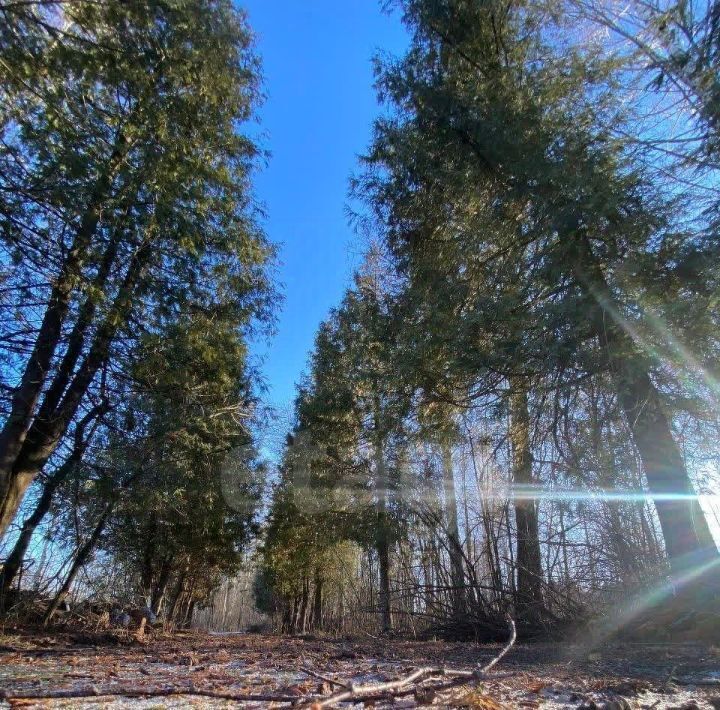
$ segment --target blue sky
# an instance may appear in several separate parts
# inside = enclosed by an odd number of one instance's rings
[[[267,344],[257,344],[255,350],[264,360],[263,370],[269,387],[267,402],[284,407],[295,395],[295,385],[304,371],[317,327],[330,308],[338,304],[357,259],[358,241],[348,223],[345,210],[349,177],[357,165],[357,157],[369,144],[373,119],[379,111],[373,86],[371,59],[377,49],[400,53],[406,45],[406,36],[397,14],[388,15],[380,11],[379,0],[242,0],[257,38],[257,49],[262,58],[267,99],[260,111],[261,126],[266,136],[264,142],[272,153],[269,165],[256,176],[255,188],[268,213],[265,225],[269,238],[280,245],[280,280],[284,286],[285,300],[279,319],[277,335]]]

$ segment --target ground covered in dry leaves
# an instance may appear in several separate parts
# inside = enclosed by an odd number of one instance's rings
[[[129,636],[0,630],[0,707],[97,708],[136,708],[319,707],[325,697],[344,689],[341,684],[373,685],[402,678],[415,669],[428,666],[470,670],[489,661],[500,649],[500,645],[367,639],[359,641],[277,637],[244,634],[214,635],[201,633],[151,634],[141,643]],[[340,707],[461,707],[494,710],[501,708],[593,709],[622,710],[629,708],[720,708],[720,649],[707,644],[619,644],[587,643],[517,644],[491,672],[489,679],[435,692],[431,689],[444,681],[439,678],[403,688],[397,697],[379,695],[357,702],[340,703]]]

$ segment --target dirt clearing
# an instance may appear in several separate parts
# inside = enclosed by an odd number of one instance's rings
[[[379,684],[401,678],[417,668],[431,666],[470,670],[490,660],[502,646],[466,643],[394,641],[347,641],[239,634],[221,635],[190,633],[151,636],[145,644],[105,635],[7,633],[0,638],[0,682],[2,707],[99,708],[270,707],[311,706],[347,685]],[[394,699],[380,693],[355,705],[381,707],[463,707],[496,710],[500,708],[571,708],[621,710],[628,708],[720,708],[720,650],[708,645],[686,644],[610,645],[589,649],[578,644],[517,644],[485,681],[433,691],[443,680],[438,678],[405,688]]]

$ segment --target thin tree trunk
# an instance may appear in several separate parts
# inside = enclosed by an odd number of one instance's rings
[[[465,468],[462,468],[462,497],[463,515],[465,531],[465,557],[469,567],[473,566],[474,554],[473,537],[471,533],[470,517],[468,499],[469,498]]]
[[[494,528],[493,521],[494,516],[493,509],[486,504],[482,509],[482,520],[485,537],[485,549],[487,560],[489,576],[493,590],[493,596],[496,598],[502,594],[503,586],[502,573],[497,545],[497,535]]]
[[[293,596],[292,610],[290,618],[289,633],[293,634],[297,632],[299,625],[300,605],[300,601],[301,597],[298,593]]]
[[[169,581],[172,570],[172,566],[169,559],[164,559],[162,563],[157,583],[153,588],[151,596],[150,607],[152,611],[155,615],[159,615],[162,604]]]
[[[323,582],[320,569],[318,566],[315,571],[314,586],[313,615],[313,626],[315,629],[322,630],[323,626]]]
[[[510,438],[512,450],[512,463],[513,485],[520,495],[515,497],[514,502],[516,525],[516,551],[517,581],[516,604],[518,617],[533,625],[538,623],[543,606],[542,587],[542,565],[538,531],[538,522],[536,502],[527,495],[532,489],[533,480],[532,469],[532,457],[530,441],[530,421],[526,388],[522,378],[512,377],[510,383]]]
[[[79,572],[89,559],[106,525],[115,505],[115,500],[107,504],[96,525],[91,535],[83,545],[81,546],[61,587],[47,611],[43,620],[43,624],[47,626],[62,602],[64,601],[76,577]]]
[[[569,585],[571,580],[567,540],[567,535],[565,523],[565,503],[561,501],[559,510],[560,528],[560,542],[563,562],[564,582],[565,586]]]
[[[340,634],[344,633],[345,629],[345,590],[344,577],[339,580],[338,618],[337,629]]]
[[[176,617],[180,601],[185,589],[185,584],[187,573],[187,568],[185,568],[177,580],[170,605],[166,617],[166,621],[177,623]]]
[[[191,622],[194,609],[194,597],[196,585],[196,580],[192,578],[189,586],[184,595],[181,612],[181,616],[182,618],[180,626],[185,629],[190,622]]]
[[[288,634],[292,634],[292,625],[293,611],[292,607],[288,601],[283,605],[281,626],[282,632]]]
[[[142,558],[140,582],[142,591],[146,601],[149,604],[152,592],[154,571],[155,554],[158,546],[157,535],[157,520],[155,516],[150,516],[145,525],[143,534],[144,544]]]
[[[377,431],[375,447],[375,463],[377,506],[377,518],[376,547],[378,556],[379,572],[379,598],[382,632],[392,632],[393,624],[391,605],[390,574],[390,555],[389,524],[387,508],[388,479],[384,459],[384,449],[382,437]]]
[[[442,458],[444,497],[445,519],[447,527],[452,592],[451,599],[453,614],[456,619],[463,618],[466,612],[465,576],[464,570],[462,546],[459,533],[456,490],[452,460],[452,447],[450,441],[446,440],[442,444]]]
[[[192,620],[196,603],[196,599],[191,599],[188,605],[183,622],[183,628],[188,628],[192,625]]]
[[[307,630],[307,617],[309,605],[309,598],[310,594],[309,589],[309,581],[306,575],[303,578],[300,608],[298,618],[298,631],[304,634]]]

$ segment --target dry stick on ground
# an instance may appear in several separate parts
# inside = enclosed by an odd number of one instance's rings
[[[299,670],[308,675],[324,681],[329,684],[334,685],[348,689],[350,689],[350,685],[342,681],[337,680],[321,674],[308,668],[303,667]]]
[[[499,654],[484,666],[472,671],[455,670],[432,667],[426,667],[417,669],[408,675],[395,681],[364,685],[356,685],[352,682],[338,681],[325,678],[314,672],[302,671],[310,675],[315,676],[346,689],[326,697],[307,701],[306,706],[315,709],[330,707],[338,703],[350,700],[357,702],[376,699],[379,697],[404,695],[415,691],[418,687],[408,688],[408,686],[417,686],[424,681],[431,678],[444,677],[453,678],[449,681],[438,686],[429,686],[427,690],[442,690],[470,682],[488,679],[488,672],[509,652],[516,640],[516,629],[514,621],[509,617],[510,638]]]
[[[493,658],[492,660],[480,669],[481,673],[487,673],[508,653],[515,643],[517,636],[515,621],[510,617],[508,617],[508,622],[510,629],[510,637],[505,646],[498,655]]]
[[[680,685],[709,686],[715,686],[720,685],[720,677],[695,677],[689,676],[687,677],[673,677],[674,682]]]
[[[82,698],[123,697],[131,698],[150,697],[185,696],[190,695],[224,700],[239,701],[283,702],[290,703],[295,702],[299,699],[295,696],[264,694],[247,694],[190,687],[138,688],[99,688],[94,686],[84,688],[25,692],[21,691],[16,692],[0,690],[0,699],[8,702],[20,700],[43,700],[73,698]]]

